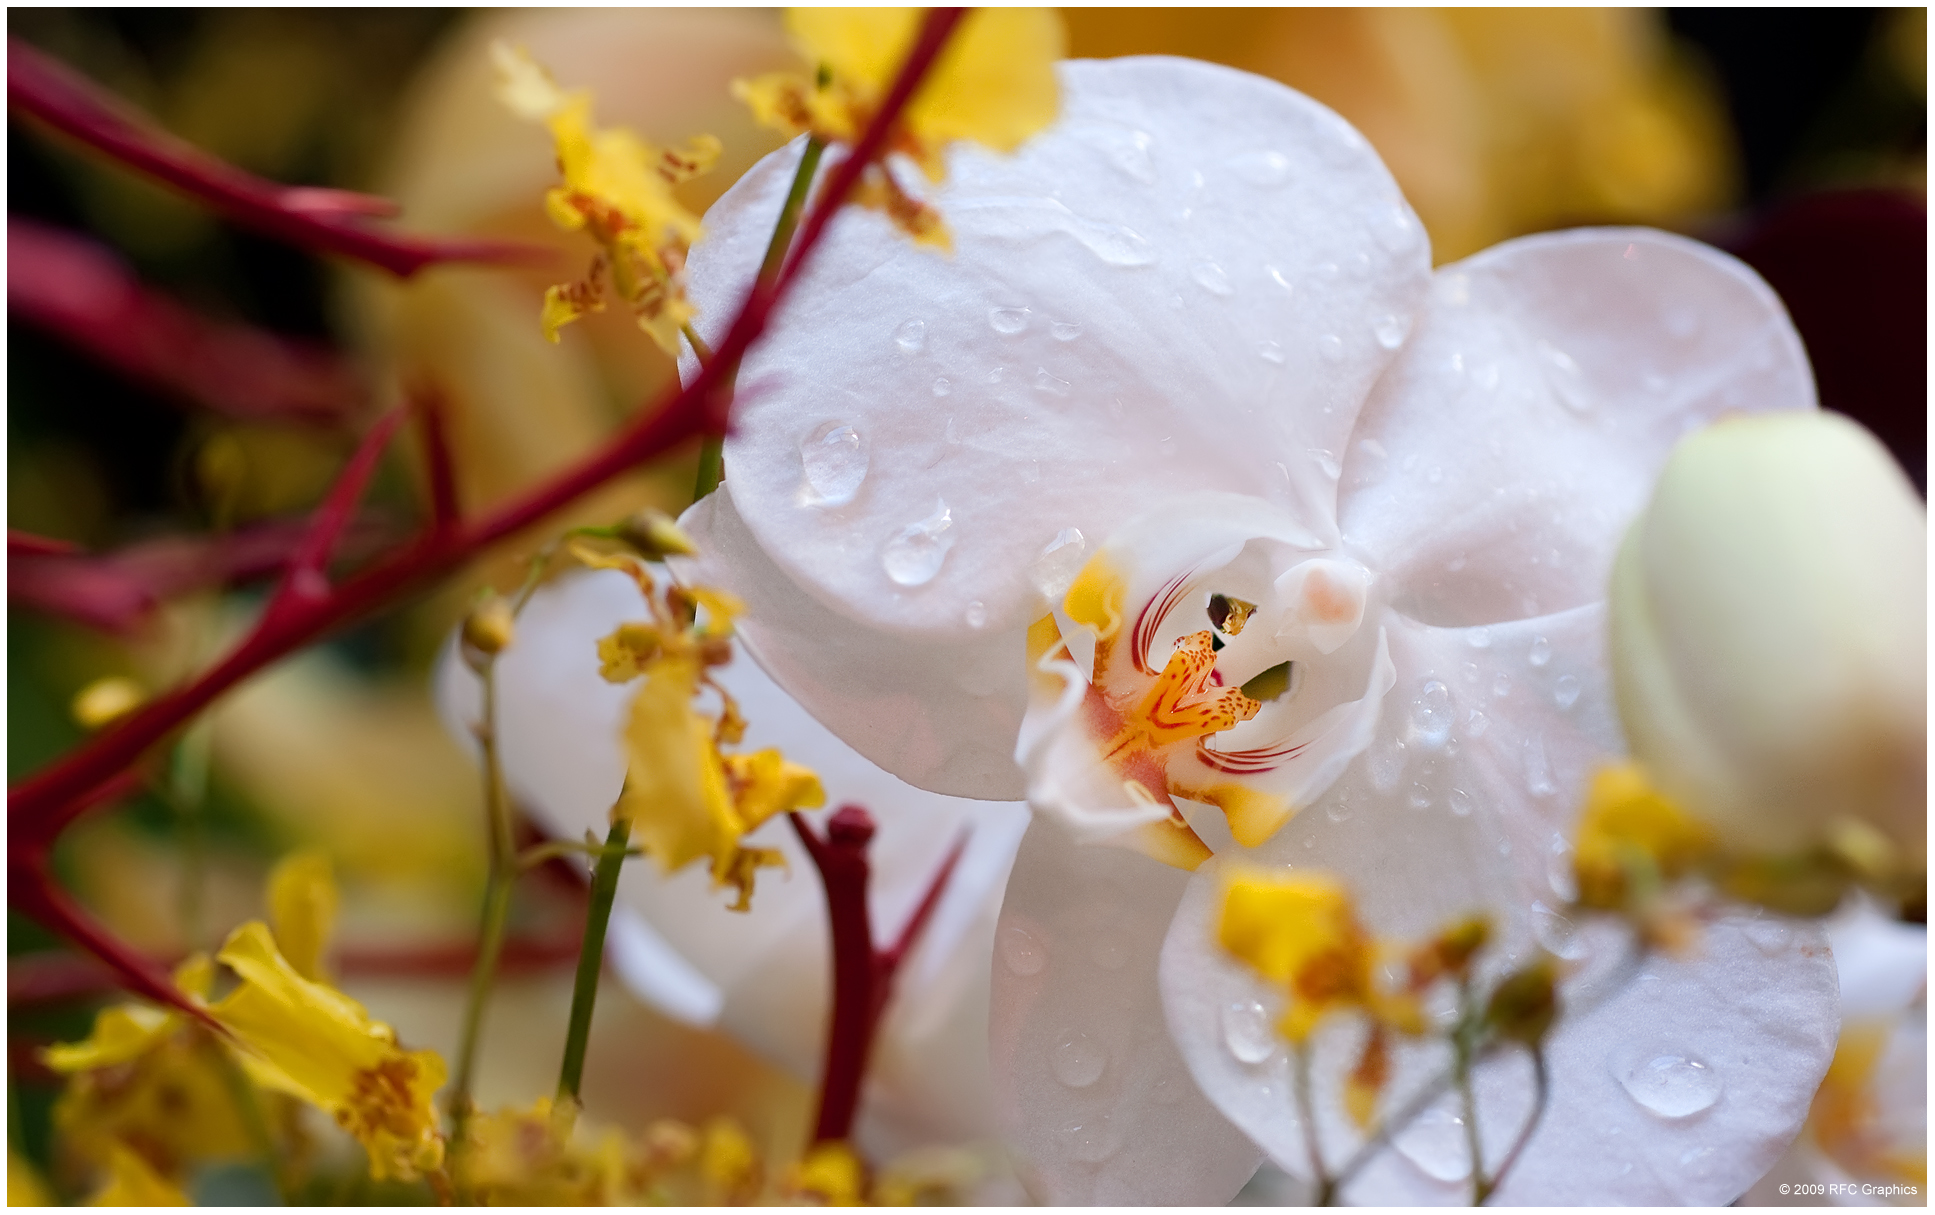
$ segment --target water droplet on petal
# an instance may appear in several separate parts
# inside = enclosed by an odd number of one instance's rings
[[[1035,389],[1059,396],[1068,396],[1071,388],[1070,382],[1055,376],[1046,369],[1038,367],[1034,383]]]
[[[1492,694],[1494,698],[1502,698],[1511,694],[1512,682],[1509,674],[1503,671],[1498,671],[1494,676],[1492,683]]]
[[[1342,339],[1336,335],[1326,334],[1319,338],[1317,344],[1319,352],[1326,361],[1333,362],[1341,361],[1344,355],[1344,345]]]
[[[910,587],[924,585],[936,576],[957,537],[950,511],[944,501],[937,499],[936,509],[925,518],[904,528],[888,541],[882,552],[882,566],[888,577],[898,585]]]
[[[1039,974],[1045,967],[1047,960],[1046,950],[1036,938],[1024,928],[1012,924],[1002,928],[999,944],[999,951],[1005,965],[1011,973],[1023,977]]]
[[[1225,1003],[1221,1013],[1221,1027],[1225,1044],[1230,1053],[1238,1062],[1249,1065],[1261,1064],[1277,1052],[1279,1040],[1265,1006],[1259,1001],[1248,999]]]
[[[1527,790],[1535,796],[1551,796],[1560,790],[1551,768],[1542,735],[1533,734],[1525,740],[1523,753]]]
[[[1003,382],[1005,377],[1006,368],[1002,366],[996,366],[987,373],[986,382],[990,384],[999,384]]]
[[[1068,342],[1074,341],[1082,335],[1084,329],[1078,324],[1063,322],[1057,322],[1051,325],[1051,334],[1057,341]]]
[[[1553,700],[1557,707],[1563,710],[1571,708],[1581,695],[1581,683],[1577,677],[1569,674],[1561,676],[1555,681],[1553,689]]]
[[[1572,920],[1541,902],[1534,901],[1531,911],[1533,933],[1539,944],[1556,957],[1567,960],[1575,960],[1585,955],[1587,948]]]
[[[1532,667],[1544,667],[1550,661],[1552,650],[1549,640],[1542,635],[1534,637],[1528,655],[1528,661]]]
[[[1429,808],[1433,800],[1433,796],[1429,787],[1421,783],[1413,783],[1407,798],[1408,803],[1414,810],[1423,810]]]
[[[1456,1183],[1470,1176],[1471,1168],[1464,1119],[1442,1108],[1434,1108],[1425,1111],[1393,1136],[1393,1143],[1402,1155],[1428,1177],[1441,1182]]]
[[[1577,898],[1577,881],[1573,863],[1574,851],[1572,844],[1562,835],[1555,835],[1548,854],[1546,869],[1548,884],[1556,896],[1568,904]]]
[[[1193,267],[1191,274],[1197,284],[1212,294],[1220,296],[1231,296],[1234,292],[1234,288],[1223,269],[1214,263],[1204,262]]]
[[[1050,1068],[1058,1081],[1070,1088],[1085,1088],[1099,1080],[1107,1065],[1107,1052],[1085,1032],[1071,1030],[1064,1031],[1050,1055]]]
[[[1353,808],[1344,796],[1338,795],[1332,797],[1325,807],[1325,815],[1332,823],[1341,823],[1348,820],[1353,812]]]
[[[1393,207],[1382,222],[1374,225],[1377,239],[1389,252],[1398,253],[1410,247],[1416,240],[1417,228],[1406,207],[1400,204]]]
[[[1236,177],[1252,185],[1271,186],[1283,183],[1289,175],[1290,162],[1287,157],[1277,151],[1259,151],[1236,156],[1227,161],[1226,165]]]
[[[1403,741],[1395,739],[1381,739],[1373,743],[1368,753],[1368,765],[1373,786],[1381,792],[1388,792],[1395,788],[1401,777],[1406,763],[1406,746]]]
[[[948,377],[939,377],[933,382],[932,389],[933,395],[938,398],[948,396],[952,390],[952,384]]]
[[[1466,730],[1467,737],[1475,739],[1483,736],[1489,728],[1489,719],[1481,710],[1473,709],[1469,715]]]
[[[1484,649],[1489,647],[1493,641],[1489,627],[1479,626],[1467,630],[1466,635],[1467,644],[1471,647],[1477,649]]]
[[[1325,476],[1334,480],[1341,476],[1341,465],[1334,453],[1323,449],[1308,449],[1307,453],[1318,466]]]
[[[1412,740],[1427,748],[1434,749],[1442,747],[1450,737],[1454,720],[1454,713],[1448,688],[1442,681],[1429,680],[1412,703],[1411,726]]]
[[[1018,334],[1026,329],[1031,309],[1024,308],[996,308],[989,311],[988,315],[990,326],[998,333],[1006,335]]]
[[[1111,1113],[1102,1111],[1064,1124],[1055,1131],[1055,1137],[1072,1159],[1083,1163],[1098,1164],[1110,1159],[1118,1148],[1111,1127]]]
[[[965,621],[970,628],[979,629],[985,627],[988,617],[986,606],[982,601],[972,600],[967,605],[964,614]]]
[[[1791,943],[1793,934],[1790,925],[1778,917],[1762,917],[1747,922],[1742,929],[1743,933],[1759,951],[1768,956],[1776,956],[1786,951]]]
[[[1408,332],[1408,323],[1395,315],[1387,315],[1379,320],[1374,327],[1374,335],[1380,346],[1386,349],[1395,349],[1402,344]]]
[[[1029,569],[1031,583],[1051,602],[1059,601],[1081,570],[1086,556],[1086,539],[1078,528],[1063,528],[1041,551]]]
[[[1452,788],[1447,797],[1447,803],[1453,814],[1459,817],[1469,817],[1475,808],[1471,794],[1459,788]]]
[[[1283,348],[1279,342],[1267,339],[1258,343],[1257,350],[1262,359],[1273,364],[1282,364],[1286,360]]]
[[[1576,413],[1585,413],[1591,409],[1592,401],[1582,371],[1574,360],[1566,352],[1541,341],[1538,348],[1547,369],[1547,379],[1562,405]]]
[[[924,322],[918,319],[909,319],[899,326],[895,333],[896,344],[905,352],[912,354],[924,349],[926,334],[926,327]]]
[[[1641,1051],[1630,1061],[1615,1066],[1614,1074],[1634,1101],[1647,1110],[1663,1118],[1675,1119],[1688,1117],[1706,1110],[1716,1103],[1724,1087],[1720,1075],[1702,1061],[1678,1051]]]
[[[851,502],[867,475],[869,458],[866,442],[852,426],[840,421],[830,421],[819,426],[799,445],[802,466],[812,502],[817,505],[836,506]]]

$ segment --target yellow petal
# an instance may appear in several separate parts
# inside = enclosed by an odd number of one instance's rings
[[[967,15],[909,108],[906,121],[922,140],[937,143],[966,138],[998,152],[1009,152],[1054,120],[1060,102],[1052,65],[1064,54],[1065,38],[1061,20],[1055,10],[1042,8],[976,8]]]
[[[546,70],[521,47],[514,47],[500,40],[492,42],[491,55],[497,74],[496,97],[520,117],[536,120],[546,119],[566,104],[567,99]]]
[[[30,1163],[10,1146],[8,1150],[8,1205],[16,1207],[25,1206],[45,1206],[56,1205],[56,1200],[38,1173]]]
[[[306,850],[284,857],[273,869],[268,880],[268,904],[276,945],[295,971],[305,979],[322,980],[322,960],[332,934],[339,903],[330,860],[321,850]]]
[[[126,1004],[106,1008],[97,1013],[91,1034],[82,1042],[50,1046],[41,1052],[42,1061],[52,1070],[66,1074],[107,1067],[129,1062],[148,1052],[174,1032],[179,1020],[175,1015],[146,1005]]]
[[[777,748],[769,748],[747,755],[725,756],[722,762],[732,790],[735,807],[744,831],[750,831],[775,814],[801,809],[817,808],[825,804],[826,796],[817,774],[805,766],[785,760]]]
[[[109,1179],[108,1184],[89,1201],[91,1206],[188,1206],[193,1204],[185,1193],[155,1172],[141,1156],[124,1145],[117,1144],[111,1149],[108,1163]]]
[[[241,978],[241,985],[211,1008],[214,1014],[255,1057],[258,1067],[252,1070],[268,1086],[329,1110],[348,1102],[359,1073],[375,1067],[395,1047],[388,1027],[372,1021],[361,1005],[341,993],[302,977],[277,950],[267,926],[254,920],[233,931],[217,957]]]
[[[859,1159],[846,1143],[837,1141],[814,1143],[802,1162],[796,1166],[789,1188],[804,1197],[826,1206],[850,1206],[863,1204],[864,1171]]]
[[[1350,894],[1337,879],[1323,874],[1280,875],[1262,870],[1238,871],[1227,880],[1218,937],[1223,948],[1289,994],[1290,1002],[1278,1028],[1295,1043],[1303,1041],[1332,1006],[1362,1003],[1369,992],[1370,942],[1358,926]]]
[[[700,665],[694,657],[665,657],[651,665],[632,705],[625,733],[628,762],[626,784],[613,814],[631,819],[633,838],[668,873],[700,857],[725,855],[740,833],[720,759],[713,744],[711,724],[693,710],[691,700],[698,690]]]

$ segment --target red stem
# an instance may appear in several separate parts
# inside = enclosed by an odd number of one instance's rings
[[[756,283],[723,341],[692,381],[621,432],[603,449],[524,496],[475,521],[429,531],[315,598],[292,602],[287,611],[266,614],[238,647],[194,681],[155,700],[23,780],[10,789],[8,830],[10,855],[39,854],[88,805],[87,796],[232,687],[280,657],[381,606],[413,586],[454,569],[476,552],[519,531],[639,463],[697,435],[724,433],[730,376],[801,272],[867,165],[885,152],[893,127],[962,16],[960,9],[931,9],[891,91],[850,156],[834,169],[795,241],[795,253],[775,281]],[[30,882],[14,886],[16,899],[32,899],[48,926],[73,936],[91,949],[101,933],[70,900],[44,896],[29,886],[50,882],[43,868],[18,872]],[[10,43],[10,95],[19,103],[24,63],[30,81],[64,83],[65,71]],[[134,982],[152,987],[152,977],[138,960],[94,950]]]
[[[155,127],[73,70],[12,37],[8,41],[8,105],[98,150],[205,203],[240,224],[289,243],[357,259],[404,277],[442,261],[505,262],[552,257],[550,250],[500,241],[430,239],[382,232],[369,226],[368,218],[396,211],[390,201],[333,189],[285,186],[250,175]]]
[[[832,949],[832,1006],[813,1142],[840,1141],[850,1138],[868,1058],[900,964],[925,929],[956,868],[966,844],[965,834],[950,850],[894,944],[883,951],[874,945],[868,903],[870,872],[867,850],[875,830],[870,814],[857,805],[844,805],[829,818],[823,838],[796,812],[788,817],[820,874],[826,898]]]
[[[414,394],[419,408],[425,461],[431,504],[431,527],[440,534],[454,527],[461,516],[453,457],[448,438],[446,405],[442,395],[431,385]]]

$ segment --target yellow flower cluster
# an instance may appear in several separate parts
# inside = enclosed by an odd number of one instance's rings
[[[610,1126],[593,1131],[578,1120],[575,1105],[543,1097],[524,1109],[509,1108],[474,1118],[467,1126],[465,1145],[454,1166],[460,1195],[480,1205],[660,1205],[696,1197],[731,1198],[742,1180],[738,1169],[718,1181],[700,1166],[722,1152],[751,1159],[750,1145],[735,1122],[719,1118],[701,1131],[668,1118],[653,1122],[636,1138]]]
[[[624,571],[636,581],[653,618],[624,624],[597,643],[602,675],[614,684],[640,680],[623,735],[628,754],[627,781],[612,814],[630,822],[632,838],[668,873],[707,857],[715,886],[737,891],[732,910],[748,911],[757,869],[784,865],[777,850],[742,846],[742,838],[776,814],[824,805],[825,796],[817,775],[769,748],[748,754],[723,753],[743,738],[745,723],[730,695],[707,675],[707,668],[729,662],[732,621],[744,608],[733,596],[704,588],[659,587],[643,561],[629,554],[604,554],[574,542],[573,553],[588,566]],[[716,718],[699,713],[693,702],[708,687],[722,705]]]
[[[716,138],[698,135],[678,149],[658,148],[623,128],[599,129],[593,125],[590,93],[562,91],[543,68],[522,51],[499,42],[491,48],[499,74],[499,99],[520,116],[545,123],[553,138],[562,182],[546,193],[546,211],[566,231],[584,230],[601,248],[585,278],[547,290],[540,322],[548,339],[556,342],[560,327],[583,315],[604,309],[604,284],[608,276],[613,292],[634,312],[640,327],[674,358],[679,354],[679,333],[695,313],[685,295],[683,273],[686,254],[701,232],[700,220],[675,199],[673,187],[712,168],[722,148]]]
[[[968,140],[1008,153],[1055,118],[1059,100],[1052,64],[1064,53],[1061,19],[1049,9],[993,8],[976,10],[964,19],[900,120],[888,150],[910,158],[932,183],[945,179],[944,148],[955,140]],[[734,91],[761,124],[790,136],[809,134],[824,142],[855,143],[875,116],[917,34],[925,10],[913,8],[788,9],[786,27],[801,55],[816,69],[810,74],[781,72],[735,82]],[[936,209],[908,193],[884,168],[871,166],[854,200],[881,211],[918,243],[949,249],[952,241]]]

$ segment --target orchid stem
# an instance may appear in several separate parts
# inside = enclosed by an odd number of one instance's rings
[[[809,136],[758,272],[758,282],[763,286],[775,282],[788,254],[813,180],[826,145],[818,136]],[[722,438],[721,434],[706,434],[702,441],[693,500],[702,499],[715,490],[723,478]],[[688,326],[686,334],[702,364],[710,360],[711,353]],[[736,367],[729,372],[719,391],[729,395],[734,387]]]
[[[629,818],[615,817],[593,872],[585,929],[575,981],[558,1090],[559,1099],[578,1102],[591,1021],[602,965],[603,949],[622,865],[626,857],[630,826]]]
[[[1316,1110],[1312,1095],[1310,1050],[1307,1043],[1299,1043],[1294,1052],[1294,1090],[1299,1119],[1303,1127],[1306,1149],[1313,1178],[1317,1187],[1313,1206],[1329,1206],[1335,1203],[1339,1182],[1329,1174],[1324,1162],[1316,1120]]]
[[[1490,1178],[1482,1182],[1477,1192],[1475,1205],[1484,1205],[1491,1195],[1496,1192],[1527,1146],[1538,1126],[1549,1103],[1550,1089],[1550,1077],[1543,1049],[1534,1045],[1530,1050],[1534,1069],[1535,1089],[1534,1104],[1517,1138]]]

